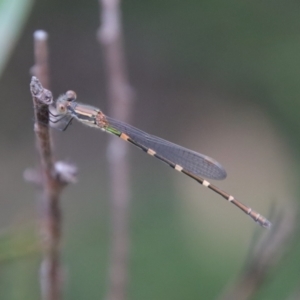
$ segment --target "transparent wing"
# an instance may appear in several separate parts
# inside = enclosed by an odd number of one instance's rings
[[[225,170],[222,165],[215,160],[207,156],[188,149],[155,136],[146,133],[130,125],[106,116],[107,120],[111,127],[112,127],[123,133],[127,134],[132,140],[144,146],[153,150],[158,154],[168,160],[172,162],[181,166],[185,170],[192,173],[197,176],[202,176],[207,178],[220,180],[225,178],[227,175]]]

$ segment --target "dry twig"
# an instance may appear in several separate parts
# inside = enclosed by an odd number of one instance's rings
[[[42,85],[49,86],[48,65],[47,33],[43,31],[35,31],[34,36],[35,64],[32,70],[34,74],[42,81],[42,83],[35,77],[33,77],[30,86],[33,100],[35,119],[34,130],[36,134],[36,141],[40,159],[40,172],[29,171],[25,172],[25,178],[33,181],[42,188],[41,196],[39,200],[41,226],[40,224],[41,241],[44,252],[40,273],[40,279],[42,299],[47,300],[58,300],[62,298],[62,269],[60,259],[61,221],[61,216],[59,196],[64,186],[72,180],[66,180],[66,178],[74,178],[76,171],[74,167],[60,162],[54,163],[51,140],[49,129],[49,120],[48,105],[53,102],[52,93],[48,90],[44,89]],[[65,167],[61,168],[62,163]]]

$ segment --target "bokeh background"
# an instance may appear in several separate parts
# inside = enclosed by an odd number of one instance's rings
[[[276,221],[276,215],[285,216],[291,205],[297,204],[300,193],[298,182],[299,175],[300,125],[300,4],[296,1],[213,1],[127,0],[122,3],[123,24],[127,64],[135,96],[132,125],[159,136],[215,158],[223,164],[228,174],[227,179],[216,184],[256,210]],[[36,189],[22,179],[24,170],[38,164],[33,127],[33,108],[29,89],[30,69],[33,64],[33,31],[43,29],[49,33],[51,89],[55,97],[69,89],[75,90],[80,101],[99,107],[105,112],[108,108],[103,53],[96,39],[96,33],[100,23],[98,1],[66,0],[62,1],[0,0],[0,94],[1,108],[0,129],[1,133],[0,164],[0,299],[40,299],[38,271],[41,257],[39,250],[37,228],[38,211]],[[250,249],[255,242],[252,236],[269,234],[241,212],[214,193],[132,147],[130,153],[132,192],[130,230],[131,234],[130,277],[127,299],[216,299],[228,285],[238,279],[248,259]],[[102,299],[107,291],[109,247],[109,182],[106,155],[107,135],[74,122],[66,132],[53,132],[56,157],[76,164],[79,169],[79,183],[66,189],[62,199],[63,219],[63,260],[66,278],[65,299]],[[268,277],[254,299],[286,299],[297,292],[300,280],[299,244],[295,233],[294,243],[285,245],[286,255],[269,272]]]

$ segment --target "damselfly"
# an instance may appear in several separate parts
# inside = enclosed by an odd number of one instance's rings
[[[65,118],[67,119],[65,128],[62,130],[65,130],[74,118],[83,123],[89,126],[98,128],[104,131],[112,134],[134,145],[150,155],[157,158],[167,164],[174,169],[192,178],[204,186],[212,190],[236,206],[262,226],[267,228],[271,227],[271,223],[264,217],[239,201],[229,194],[223,191],[200,176],[212,179],[220,180],[226,178],[226,172],[222,165],[213,159],[204,155],[185,148],[155,136],[146,133],[132,126],[104,115],[101,110],[92,106],[81,104],[76,102],[76,92],[69,91],[57,99],[55,104],[58,115],[50,114],[57,119],[51,121],[57,122]]]

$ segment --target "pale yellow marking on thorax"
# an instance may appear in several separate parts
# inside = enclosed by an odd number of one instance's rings
[[[98,110],[93,108],[82,106],[84,105],[77,105],[74,110],[75,110],[75,113],[89,117],[95,117],[97,115],[98,111]]]

